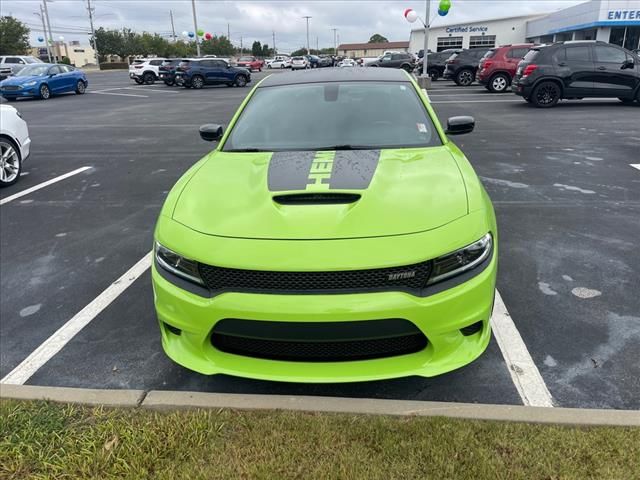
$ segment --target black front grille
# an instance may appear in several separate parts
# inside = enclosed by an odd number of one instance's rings
[[[320,362],[353,361],[390,357],[418,352],[427,346],[428,340],[416,326],[407,320],[399,319],[391,319],[349,322],[285,322],[224,319],[215,325],[210,341],[215,348],[227,353],[257,358],[287,361]]]
[[[234,292],[307,294],[312,293],[350,293],[384,291],[402,291],[418,295],[425,287],[431,271],[431,261],[399,267],[359,270],[327,271],[305,272],[248,270],[218,267],[199,263],[199,272],[206,286],[214,292],[234,291]]]
[[[3,89],[7,91],[16,91],[21,89],[21,87],[19,86],[11,85],[8,85],[3,87]]]

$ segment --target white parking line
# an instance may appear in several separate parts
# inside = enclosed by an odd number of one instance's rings
[[[525,406],[553,407],[552,397],[520,334],[507,310],[505,305],[498,291],[496,289],[494,309],[491,321],[493,332],[506,363],[514,384]]]
[[[91,166],[86,166],[77,169],[44,182],[7,197],[0,200],[0,205],[3,205],[12,201],[18,198],[20,198],[33,192],[65,179],[82,172],[92,168]]]
[[[145,95],[130,94],[118,93],[102,91],[90,91],[86,93],[89,93],[103,95],[110,95],[121,96],[132,97],[149,98],[149,96]],[[117,90],[115,89],[110,89],[113,90]]]
[[[56,354],[86,326],[121,294],[151,266],[152,252],[146,255],[91,302],[61,327],[0,381],[0,384],[7,384],[22,385]]]
[[[640,170],[640,164],[630,164],[630,166],[639,170]]]
[[[145,92],[149,91],[149,92],[170,93],[179,93],[183,90],[175,90],[177,89],[172,90],[168,88],[165,90],[159,90],[150,88],[142,87],[125,87],[122,89],[131,90],[140,90]]]

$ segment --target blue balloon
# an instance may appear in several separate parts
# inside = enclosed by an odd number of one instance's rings
[[[438,14],[441,16],[446,16],[448,13],[448,9],[447,11],[439,10],[438,9]]]
[[[195,36],[195,33],[193,32],[189,32],[188,35],[191,39],[192,38]]]
[[[44,38],[41,36],[40,36],[37,38],[39,42],[44,42]]]

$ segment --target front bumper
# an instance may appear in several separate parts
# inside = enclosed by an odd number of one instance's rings
[[[465,282],[426,297],[419,297],[399,292],[390,292],[324,295],[225,293],[210,298],[197,295],[177,286],[160,273],[156,264],[151,267],[155,306],[160,326],[163,348],[168,356],[185,367],[203,374],[226,374],[243,377],[276,381],[321,383],[366,381],[411,376],[431,377],[459,368],[473,361],[486,349],[491,336],[490,319],[493,305],[497,267],[497,237],[493,254],[485,269]],[[216,323],[224,319],[239,319],[259,321],[298,322],[353,322],[391,318],[409,320],[429,339],[427,347],[415,353],[368,360],[321,362],[271,360],[222,352],[212,345],[211,336]],[[482,330],[466,337],[460,329],[482,321]],[[403,251],[403,245],[396,240],[398,250]],[[162,242],[163,232],[157,233],[158,240]],[[244,242],[232,239],[227,242]]]
[[[526,82],[521,81],[523,80],[514,79],[512,86],[512,90],[515,95],[520,96],[525,98],[529,98],[532,92],[532,86]]]
[[[18,90],[12,90],[0,89],[0,95],[6,98],[20,98],[35,97],[39,96],[39,90],[37,86],[22,88]]]

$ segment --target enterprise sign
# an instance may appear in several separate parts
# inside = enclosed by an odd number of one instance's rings
[[[608,10],[607,20],[633,20],[635,19],[640,20],[640,10]]]
[[[447,33],[464,33],[483,32],[487,32],[489,27],[483,26],[455,26],[453,27],[447,27],[446,30]],[[640,15],[640,12],[637,13]]]

